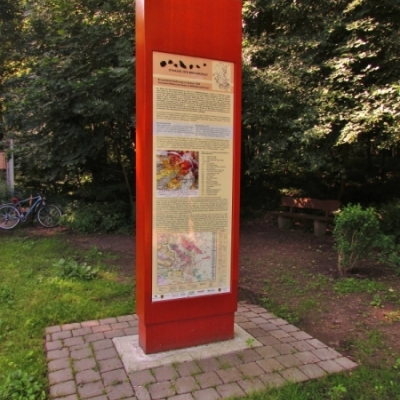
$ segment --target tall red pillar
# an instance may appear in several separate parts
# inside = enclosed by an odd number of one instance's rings
[[[137,253],[136,266],[136,295],[139,324],[139,342],[145,353],[153,353],[231,339],[234,335],[234,316],[237,306],[238,284],[240,145],[241,109],[241,78],[242,2],[238,0],[136,0],[136,147],[137,151],[136,228]]]

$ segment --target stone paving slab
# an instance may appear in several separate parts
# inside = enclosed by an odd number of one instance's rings
[[[248,349],[250,344],[252,348],[264,346],[238,325],[234,325],[234,338],[226,341],[197,346],[189,348],[167,351],[148,355],[144,353],[139,344],[139,335],[134,335],[114,338],[113,341],[119,355],[124,365],[125,369],[129,373],[139,370],[151,369],[159,366],[166,365],[178,364],[182,365],[186,362],[191,362],[212,357],[218,357],[230,353]]]
[[[328,346],[280,318],[255,305],[240,302],[235,317],[235,324],[254,338],[258,346],[252,346],[252,340],[247,341],[247,348],[242,347],[226,354],[210,354],[205,358],[185,358],[179,361],[172,361],[160,366],[149,366],[144,363],[142,368],[137,368],[133,371],[125,368],[114,342],[118,343],[119,339],[138,334],[138,323],[136,315],[132,315],[54,326],[46,328],[45,347],[48,364],[48,376],[50,388],[50,399],[55,400],[158,400],[202,400],[224,399],[233,396],[244,396],[249,393],[283,385],[289,382],[301,382],[356,368],[357,364]]]

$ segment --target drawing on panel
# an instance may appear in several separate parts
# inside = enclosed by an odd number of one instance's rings
[[[231,75],[231,68],[230,64],[222,62],[215,62],[213,65],[213,87],[218,90],[225,91],[229,91],[231,87],[230,77]]]
[[[156,163],[157,195],[181,195],[197,193],[198,189],[199,161],[199,152],[191,151],[169,150],[164,150],[156,152]]]
[[[195,233],[180,233],[158,234],[157,259],[157,283],[159,286],[215,281],[216,277],[215,264],[216,240],[215,232],[197,232]]]

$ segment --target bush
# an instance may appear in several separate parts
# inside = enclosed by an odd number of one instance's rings
[[[333,233],[336,248],[338,252],[338,266],[340,275],[344,275],[352,269],[353,269],[359,259],[370,256],[380,234],[379,221],[374,209],[371,207],[364,209],[359,204],[355,205],[349,204],[339,213],[335,216],[335,227]]]
[[[378,255],[378,261],[382,262],[382,263],[390,266],[394,269],[397,276],[400,276],[400,244],[396,242],[395,236],[391,235],[386,235],[382,234],[377,237],[375,245],[380,251]]]
[[[11,201],[11,192],[6,182],[0,178],[0,204],[7,203]]]
[[[400,276],[400,202],[396,200],[381,206],[378,213],[371,207],[363,210],[360,205],[350,205],[344,208],[342,212],[335,217],[335,224],[334,235],[336,248],[339,256],[339,271],[342,276],[351,270],[360,258],[373,255],[380,262],[393,268],[396,274]]]
[[[66,207],[65,212],[61,219],[61,225],[71,229],[80,233],[91,233],[98,232],[102,233],[117,232],[133,232],[133,227],[132,216],[129,215],[129,211],[126,204],[117,202],[109,203],[102,203],[84,204],[77,202],[75,202]]]
[[[400,200],[397,199],[390,202],[381,205],[379,210],[380,222],[381,231],[386,235],[394,236],[396,242],[400,244]]]

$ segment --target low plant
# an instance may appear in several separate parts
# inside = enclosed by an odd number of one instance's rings
[[[321,289],[327,286],[332,278],[329,278],[321,274],[317,274],[317,276],[315,276],[311,274],[309,282],[308,282],[306,287],[306,291],[311,290],[316,290]]]
[[[347,394],[347,390],[345,386],[343,384],[339,383],[338,385],[333,386],[329,389],[328,394],[330,399],[335,400],[343,399],[346,394]]]
[[[354,342],[354,355],[358,361],[364,364],[369,364],[371,361],[371,356],[375,354],[383,349],[385,344],[384,337],[383,333],[379,330],[376,329],[365,332],[364,337],[357,338]]]
[[[254,338],[248,338],[246,341],[246,343],[249,348],[253,348],[255,340]]]
[[[400,322],[400,310],[396,310],[398,311],[392,311],[385,314],[385,317],[387,321],[392,323],[395,322]],[[397,360],[398,362],[400,368],[400,359]]]
[[[378,308],[382,308],[385,306],[382,304],[382,300],[378,293],[377,294],[373,296],[373,300],[370,303],[371,306]]]
[[[84,204],[79,202],[74,202],[67,206],[60,222],[61,225],[80,233],[90,233],[99,232],[103,233],[116,232],[122,232],[127,233],[133,231],[133,223],[132,218],[129,214],[129,208],[127,208],[126,204],[121,202]]]
[[[396,275],[400,276],[400,244],[396,243],[396,239],[394,235],[389,235],[381,234],[377,236],[375,243],[375,247],[379,249],[378,256],[378,261],[379,261],[394,268]]]
[[[380,233],[379,222],[375,210],[371,207],[364,209],[358,204],[355,205],[349,204],[335,216],[335,227],[333,233],[336,248],[338,252],[338,267],[340,275],[344,276],[355,267],[359,259],[364,258],[372,254],[377,237]]]
[[[378,212],[381,231],[386,235],[392,236],[395,242],[400,242],[400,199],[395,199],[390,202],[382,204],[379,208]]]
[[[284,319],[288,322],[292,324],[296,324],[300,322],[300,313],[296,310],[292,310],[285,304],[278,304],[271,299],[267,297],[260,299],[260,305],[280,318]]]
[[[99,270],[90,266],[86,263],[79,263],[73,259],[65,259],[63,258],[53,265],[58,268],[59,268],[60,272],[60,277],[65,278],[74,278],[88,281],[93,279],[97,277]]]
[[[333,289],[337,293],[342,294],[357,293],[361,293],[365,292],[371,294],[381,291],[385,290],[385,286],[379,282],[367,279],[361,279],[363,280],[352,278],[343,278],[334,283]]]
[[[20,370],[16,370],[8,375],[4,383],[0,388],[0,400],[45,400],[47,397],[46,392],[43,386],[32,376],[27,373]]]
[[[90,248],[85,255],[85,260],[88,261],[97,261],[103,257],[103,252],[99,251],[99,249],[95,246],[94,246]]]

